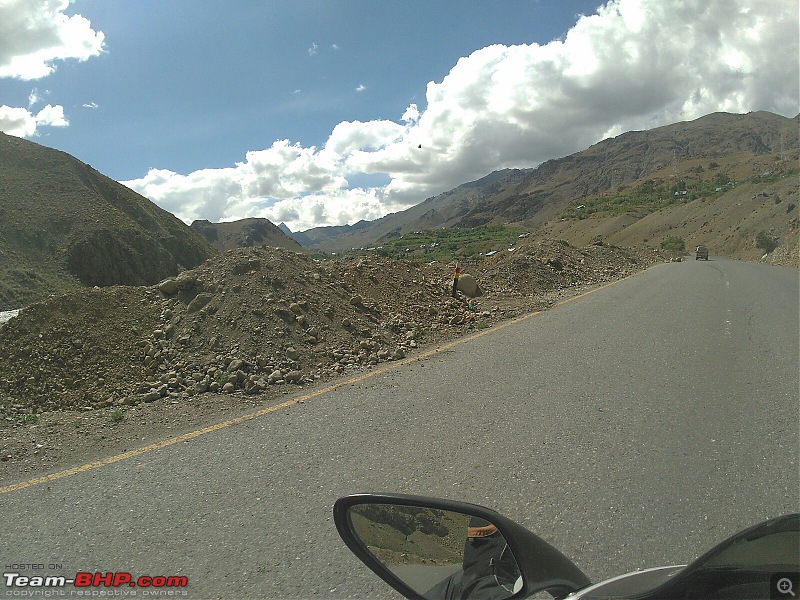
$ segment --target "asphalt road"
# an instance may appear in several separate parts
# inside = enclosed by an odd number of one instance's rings
[[[330,509],[337,496],[362,491],[392,491],[435,495],[491,506],[555,544],[595,581],[643,567],[688,562],[735,531],[767,518],[800,509],[798,458],[800,431],[800,279],[798,271],[722,260],[667,264],[480,336],[247,421],[110,464],[21,489],[0,488],[0,560],[5,570],[43,576],[88,571],[123,571],[138,575],[186,575],[189,598],[333,598],[392,597],[391,591],[349,554],[334,529]],[[147,589],[125,587],[107,590],[118,597],[143,597]],[[1,597],[17,597],[33,589],[0,586]],[[69,587],[64,597],[86,591]],[[22,571],[11,566],[44,565]]]

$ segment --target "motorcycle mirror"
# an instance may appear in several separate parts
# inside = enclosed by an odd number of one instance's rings
[[[422,507],[391,504],[366,503],[353,506],[348,513],[353,532],[373,556],[416,593],[428,599],[474,597],[488,597],[500,600],[513,596],[516,587],[521,588],[522,580],[518,565],[503,536],[491,522],[464,513]]]
[[[418,600],[433,600],[457,598],[483,598],[497,600],[526,597],[539,591],[547,591],[558,598],[590,584],[588,578],[560,552],[521,526],[490,509],[475,505],[433,498],[395,494],[358,494],[341,498],[334,504],[334,519],[340,535],[350,550],[388,584],[407,598]]]

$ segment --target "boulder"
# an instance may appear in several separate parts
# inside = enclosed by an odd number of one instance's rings
[[[179,290],[179,285],[176,279],[167,279],[158,284],[159,289],[164,295],[170,296],[176,294]]]
[[[187,313],[192,313],[196,312],[200,310],[204,307],[213,299],[212,295],[205,293],[201,293],[194,297],[187,307]]]
[[[480,296],[482,295],[482,291],[474,277],[468,274],[461,274],[458,280],[458,283],[456,289],[461,292],[466,296],[471,298]],[[450,284],[452,290],[452,281]]]

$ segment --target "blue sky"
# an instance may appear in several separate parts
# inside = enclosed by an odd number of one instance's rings
[[[200,0],[80,0],[71,4],[66,14],[80,14],[105,36],[104,53],[85,62],[67,61],[42,81],[0,80],[1,101],[12,106],[25,106],[33,88],[66,108],[69,128],[44,128],[35,141],[67,151],[116,180],[141,178],[151,166],[184,173],[203,168],[232,166],[248,150],[266,147],[279,138],[307,145],[323,145],[335,125],[341,121],[398,118],[410,103],[423,102],[427,81],[443,79],[459,58],[491,44],[545,43],[567,32],[580,12],[592,14],[598,1],[552,2],[477,0],[389,2],[383,0],[249,1],[215,2]],[[94,103],[96,110],[82,107]]]
[[[186,221],[204,217],[214,221],[259,216],[286,222],[295,230],[380,217],[499,168],[526,167],[582,149],[610,135],[698,117],[713,111],[769,110],[793,117],[798,111],[798,14],[796,0],[615,0],[605,3],[581,0],[293,1],[117,0],[0,0],[0,129],[67,152],[147,196]]]

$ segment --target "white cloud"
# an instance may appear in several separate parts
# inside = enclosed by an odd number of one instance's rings
[[[360,220],[374,220],[386,214],[388,206],[390,212],[402,210],[404,205],[385,199],[382,189],[369,189],[337,190],[333,192],[308,196],[302,202],[295,199],[285,199],[268,206],[261,206],[257,204],[243,204],[241,208],[246,209],[244,216],[236,218],[257,217],[266,218],[275,223],[286,222],[293,231],[292,224],[296,224],[303,229],[339,223],[356,222]]]
[[[442,81],[428,83],[424,111],[412,103],[397,122],[387,120],[338,123],[323,148],[304,147],[281,140],[265,150],[247,153],[246,161],[228,169],[202,171],[185,176],[156,170],[128,184],[185,220],[200,218],[229,220],[258,215],[286,223],[295,231],[322,224],[338,224],[382,216],[496,169],[534,166],[545,160],[578,151],[612,134],[696,118],[715,111],[742,113],[760,109],[794,117],[798,112],[798,9],[794,0],[610,0],[593,15],[581,17],[564,38],[544,45],[489,46],[460,59]],[[386,173],[391,182],[379,189],[348,189],[348,176]]]
[[[359,93],[364,91],[368,88],[363,84],[359,84],[356,88],[355,91]]]
[[[392,121],[385,120],[364,122],[356,121],[339,123],[332,132],[325,146],[326,150],[344,159],[353,154],[362,151],[370,153],[402,140],[407,130],[406,128]]]
[[[404,113],[401,117],[401,121],[408,123],[415,123],[419,120],[420,112],[416,104],[409,105]]]
[[[55,68],[53,61],[71,59],[85,60],[100,53],[103,48],[104,33],[93,30],[89,21],[80,15],[68,16],[63,13],[69,7],[69,0],[4,0],[0,5],[0,77],[11,77],[27,80],[38,79],[49,75]]]
[[[34,88],[29,95],[28,104],[29,109],[33,107],[36,104],[42,101],[42,96],[39,95],[38,89]]]
[[[80,15],[68,16],[63,12],[69,7],[69,0],[0,0],[0,78],[15,78],[23,80],[39,79],[50,75],[55,69],[53,62],[58,60],[75,59],[82,61],[99,54],[103,49],[104,34],[93,30],[89,21]],[[36,114],[30,111],[37,104],[43,101],[43,97],[35,87],[28,97],[28,108],[0,106],[0,131],[22,137],[38,136],[40,126],[64,127],[69,125],[61,105],[47,105]]]
[[[37,114],[35,118],[38,125],[42,125],[62,127],[68,126],[68,122],[64,115],[63,107],[59,105],[55,106],[48,104]]]
[[[99,108],[99,105],[97,103],[93,102],[88,102],[90,103],[85,103],[81,106],[84,108],[94,109]]]
[[[147,194],[159,198],[158,205],[188,222],[197,219],[206,219],[216,222],[223,220],[229,212],[229,205],[236,205],[241,195],[241,187],[238,181],[237,170],[233,168],[227,169],[211,169],[196,171],[188,175],[181,175],[168,170],[158,169],[151,169],[144,178],[123,183],[135,190],[146,190]]]
[[[297,144],[291,146],[288,140],[283,140],[274,143],[272,147],[265,150],[247,152],[246,162],[237,164],[237,176],[243,195],[248,198],[266,198],[283,199],[316,192],[329,192],[346,185],[346,180],[339,174],[340,169],[336,162],[337,157],[331,153],[317,152],[314,147],[304,148]]]
[[[311,56],[316,55],[318,50],[318,46],[316,43],[312,43],[312,44],[308,49],[307,51],[310,57]]]
[[[38,127],[43,126],[50,126],[63,127],[69,124],[64,115],[63,107],[59,105],[53,106],[48,104],[42,110],[35,114],[24,108],[11,107],[4,105],[0,107],[0,131],[20,137],[30,137],[38,135]]]
[[[11,107],[4,105],[0,107],[0,131],[20,137],[28,137],[36,134],[36,123],[35,116],[26,109],[22,108]]]

